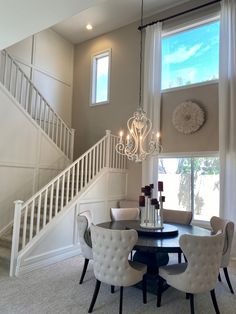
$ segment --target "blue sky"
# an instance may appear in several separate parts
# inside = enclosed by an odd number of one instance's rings
[[[218,77],[219,59],[219,20],[211,23],[207,24],[163,38],[162,43],[162,89],[184,85],[191,83],[196,83],[219,78]]]
[[[108,70],[109,60],[109,56],[105,56],[103,57],[98,59],[97,62],[97,77],[96,96],[96,102],[100,102],[107,101],[108,93]]]

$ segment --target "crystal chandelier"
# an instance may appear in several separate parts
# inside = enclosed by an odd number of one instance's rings
[[[143,23],[143,0],[141,2],[141,25],[140,30],[141,34],[140,39],[140,67],[139,90],[139,105],[133,116],[128,119],[127,123],[128,133],[126,137],[127,138],[123,138],[123,131],[120,132],[120,139],[115,148],[118,153],[126,156],[129,160],[137,162],[141,162],[145,160],[147,156],[155,152],[159,153],[162,151],[162,147],[160,143],[160,135],[158,132],[155,136],[152,130],[152,124],[151,120],[147,117],[146,113],[143,109],[142,104],[142,98],[141,94],[142,88],[142,73],[143,37],[142,29]]]

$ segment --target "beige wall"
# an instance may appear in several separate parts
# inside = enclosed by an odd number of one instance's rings
[[[76,129],[75,144],[75,155],[76,157],[86,150],[105,134],[105,129],[111,129],[113,133],[117,133],[120,128],[125,127],[127,119],[137,107],[138,103],[139,67],[139,34],[137,31],[137,24],[132,24],[95,39],[76,46],[75,53],[73,109],[72,126]],[[165,153],[209,151],[218,151],[218,84],[211,84],[179,89],[174,91],[164,92],[162,96],[162,141]],[[112,48],[111,87],[111,95],[109,104],[95,107],[90,107],[89,101],[90,93],[91,55],[108,48]],[[206,117],[206,121],[202,128],[197,132],[191,135],[184,135],[176,131],[172,124],[172,114],[177,105],[187,100],[191,100],[199,104],[204,110]],[[141,182],[141,165],[134,165],[129,168],[132,180],[128,185],[128,197],[135,199],[139,193]]]
[[[139,71],[138,67],[139,53],[139,39],[136,24],[132,24],[132,26],[122,28],[95,39],[76,46],[75,53],[74,82],[73,109],[72,126],[76,129],[75,142],[75,158],[86,150],[105,134],[105,130],[109,129],[114,133],[118,134],[119,129],[126,126],[126,118],[135,111],[138,104],[138,75]],[[90,102],[91,57],[91,55],[108,48],[112,48],[110,104],[91,107]]]
[[[218,85],[216,82],[215,84],[211,84],[176,90],[168,92],[162,94],[162,135],[163,153],[188,152],[211,151],[218,151],[218,133],[219,129],[218,124]],[[177,131],[172,124],[172,115],[177,105],[187,100],[190,100],[199,104],[205,113],[205,124],[196,132],[189,135],[185,135]]]

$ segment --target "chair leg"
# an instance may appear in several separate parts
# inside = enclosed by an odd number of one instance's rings
[[[220,271],[218,275],[218,279],[221,283],[222,280],[221,279]]]
[[[130,256],[131,260],[133,260],[133,251],[131,249]]]
[[[83,269],[80,280],[79,284],[82,284],[83,282],[84,277],[86,272],[89,261],[90,260],[85,258],[84,263]]]
[[[216,314],[220,314],[220,313],[216,299],[215,293],[214,289],[210,291],[212,300]]]
[[[94,306],[96,301],[99,290],[100,289],[101,281],[97,280],[96,279],[96,284],[94,292],[91,303],[89,308],[88,313],[92,313],[93,309]]]
[[[115,290],[115,288],[112,284],[111,286],[111,293],[114,294]]]
[[[227,267],[225,267],[223,268],[226,280],[230,290],[233,295],[234,293],[229,277]]]
[[[119,310],[119,314],[122,314],[123,300],[123,288],[121,285],[120,290],[120,299]]]
[[[181,263],[182,261],[182,253],[178,252],[178,263]]]
[[[160,307],[161,305],[161,300],[163,287],[164,279],[160,277],[158,279],[158,283],[157,298],[157,307]]]
[[[189,292],[190,304],[191,314],[194,314],[194,294],[190,293]]]
[[[143,276],[142,285],[143,299],[143,303],[146,304],[147,302],[147,278],[146,274],[144,275]]]

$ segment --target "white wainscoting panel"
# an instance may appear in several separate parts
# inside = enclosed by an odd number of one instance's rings
[[[49,29],[39,33],[35,35],[35,50],[34,65],[40,69],[42,69],[46,72],[51,74],[67,83],[72,82],[73,70],[73,56],[74,52],[73,45],[58,34],[54,30]]]
[[[96,200],[102,200],[107,193],[108,186],[107,185],[107,181],[108,177],[106,172],[104,175],[103,173],[99,179],[99,184],[93,184],[83,195],[82,199],[83,201]]]
[[[36,156],[37,148],[38,143],[37,138],[38,133],[37,129],[32,122],[28,119],[26,117],[18,107],[14,105],[11,100],[4,91],[3,86],[0,89],[0,132],[1,136],[0,147],[0,157],[1,161],[9,162],[22,163],[30,165],[34,165],[35,160]]]
[[[0,165],[0,230],[4,228],[13,218],[14,201],[18,199],[27,200],[31,196],[33,192],[34,176],[34,168],[21,167],[21,165],[9,166]]]
[[[45,167],[50,166],[50,168],[61,169],[59,168],[63,169],[66,166],[65,161],[64,155],[60,150],[45,134],[41,133],[42,135],[40,139],[39,161],[39,163],[41,167]]]
[[[56,79],[47,74],[41,72],[37,70],[33,70],[33,81],[35,85],[39,91],[43,91],[43,96],[54,110],[62,117],[65,122],[69,125],[71,124],[71,113],[72,115],[71,109],[72,109],[70,105],[72,101],[71,85],[66,84],[62,81]]]
[[[110,196],[125,195],[126,193],[126,184],[123,183],[126,182],[127,174],[124,172],[113,172],[109,174],[108,179],[108,193]]]
[[[121,194],[121,191],[126,191],[126,178],[125,173],[120,172],[120,178],[118,177],[119,171],[107,169],[97,178],[93,184],[88,187],[88,191],[84,192],[77,200],[75,200],[48,225],[32,246],[28,250],[28,251],[21,255],[18,261],[18,273],[20,274],[64,259],[80,253],[80,247],[78,241],[78,237],[77,214],[86,210],[91,210],[93,221],[95,224],[110,220],[110,207],[118,206],[117,205],[118,200],[126,198],[126,194]],[[117,180],[112,189],[112,196],[108,194],[108,185],[113,180],[111,179]]]
[[[13,210],[14,206],[13,201],[19,199],[25,201],[35,193],[42,184],[45,184],[53,178],[55,174],[62,170],[68,164],[68,160],[60,150],[46,136],[37,125],[16,103],[8,92],[4,88],[0,86],[0,133],[2,134],[0,144],[0,231],[12,221],[13,217]]]
[[[31,63],[32,49],[32,44],[33,36],[31,36],[11,46],[6,49],[9,53],[9,54],[15,58],[22,60],[24,63],[29,64]]]

